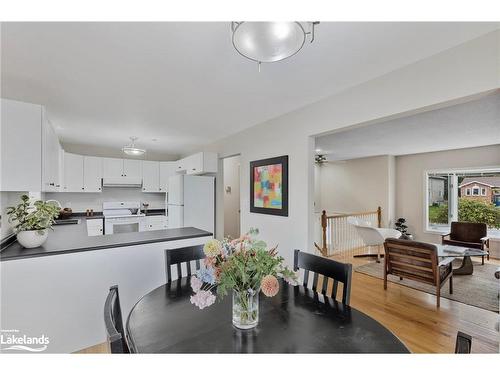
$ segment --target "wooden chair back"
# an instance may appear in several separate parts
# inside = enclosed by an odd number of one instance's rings
[[[385,252],[385,271],[389,274],[418,281],[436,286],[438,283],[438,272],[439,274],[438,264],[437,249],[435,245],[431,244],[414,241],[395,239],[389,238],[384,242]]]
[[[475,243],[481,243],[481,238],[486,237],[487,235],[487,225],[484,223],[458,222],[451,222],[450,238],[451,240],[464,242]]]
[[[313,273],[312,291],[327,295],[328,278],[333,279],[333,284],[332,291],[329,297],[336,299],[339,281],[343,284],[342,299],[342,303],[349,305],[350,299],[352,272],[352,265],[344,263],[337,262],[333,260],[307,253],[302,252],[299,250],[295,250],[294,255],[294,272],[304,268],[303,286],[308,288],[309,280],[309,272]],[[319,283],[319,275],[323,276]]]
[[[187,276],[191,276],[191,262],[194,261],[195,263],[195,270],[200,270],[200,260],[206,258],[203,249],[203,245],[197,245],[188,247],[173,249],[166,250],[166,264],[167,282],[172,282],[172,274],[171,267],[175,265],[177,269],[177,273],[179,280],[182,276],[182,263],[186,263]]]
[[[455,353],[458,354],[470,354],[471,352],[472,337],[471,336],[459,331],[457,334],[456,340]]]
[[[109,345],[111,353],[115,354],[126,353],[130,353],[130,351],[125,336],[121,311],[118,289],[118,285],[110,286],[110,289],[104,305],[104,319],[107,335],[107,341]]]

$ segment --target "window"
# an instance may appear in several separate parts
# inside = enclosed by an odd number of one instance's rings
[[[482,222],[487,224],[490,232],[500,233],[500,200],[493,194],[487,195],[487,186],[493,186],[493,190],[500,185],[500,168],[487,168],[472,170],[458,170],[426,171],[426,175],[425,224],[425,228],[430,231],[447,232],[452,221]]]

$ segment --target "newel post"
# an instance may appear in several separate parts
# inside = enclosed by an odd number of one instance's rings
[[[322,234],[322,251],[325,255],[327,252],[327,238],[326,234],[327,228],[327,219],[326,210],[324,210],[323,209],[321,218]]]
[[[377,209],[377,216],[378,224],[378,228],[381,228],[382,218],[382,211],[380,205]]]

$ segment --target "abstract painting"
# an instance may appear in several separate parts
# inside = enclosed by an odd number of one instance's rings
[[[284,216],[288,216],[288,155],[278,157],[255,161],[250,162],[251,197],[250,202],[250,212]]]

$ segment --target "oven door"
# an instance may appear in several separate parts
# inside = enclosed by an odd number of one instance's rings
[[[135,217],[131,218],[127,217],[120,218],[115,218],[105,219],[105,234],[114,234],[123,233],[138,232],[143,230],[142,225],[142,217]]]

